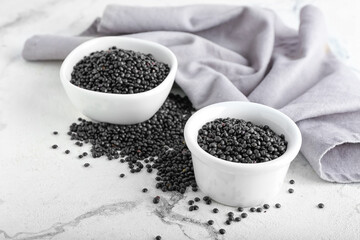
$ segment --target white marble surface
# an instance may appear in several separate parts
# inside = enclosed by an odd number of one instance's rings
[[[60,83],[58,73],[61,62],[26,62],[19,56],[25,39],[36,33],[76,34],[88,26],[96,16],[100,16],[107,3],[114,2],[97,0],[88,1],[78,0],[53,1],[37,0],[1,0],[0,5],[0,182],[0,239],[152,239],[159,234],[165,239],[360,239],[360,184],[335,184],[322,181],[314,172],[303,157],[299,156],[292,164],[286,180],[295,179],[294,194],[286,193],[290,185],[285,181],[282,191],[271,203],[280,202],[283,207],[279,209],[272,208],[265,213],[253,213],[246,219],[230,226],[224,226],[225,213],[234,209],[214,204],[210,207],[202,203],[198,212],[188,212],[186,202],[190,199],[203,194],[190,192],[182,196],[175,194],[162,194],[154,188],[154,176],[144,172],[136,176],[128,174],[123,180],[118,177],[120,173],[127,172],[127,166],[114,161],[95,159],[80,160],[75,157],[82,150],[69,141],[66,134],[68,126],[80,115],[66,97]],[[356,24],[360,22],[360,2],[351,0],[314,1],[276,0],[226,1],[226,3],[258,5],[275,9],[289,25],[296,27],[299,8],[307,3],[312,3],[322,9],[329,25],[329,41],[333,51],[356,71],[360,71],[360,29]],[[148,5],[186,4],[195,2],[190,0],[176,1],[149,1],[143,0],[130,3]],[[158,194],[164,197],[160,205],[153,205],[151,199]],[[222,214],[213,215],[209,210],[216,205]],[[215,232],[222,226],[227,232],[223,237]],[[203,223],[210,219],[216,220],[212,228]],[[316,208],[318,202],[325,202],[325,208],[321,210]],[[81,166],[85,161],[90,162],[92,167],[86,169]],[[66,148],[72,149],[72,154],[66,155],[61,153]],[[61,147],[56,151],[48,148],[55,143]],[[151,190],[145,194],[140,191],[145,186]],[[56,129],[61,135],[55,136],[50,133]],[[116,3],[130,4],[127,0]],[[212,0],[208,3],[222,2]]]

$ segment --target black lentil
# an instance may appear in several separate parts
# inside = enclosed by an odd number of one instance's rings
[[[56,131],[54,131],[53,134],[56,135],[59,133]]]
[[[243,213],[239,216],[241,216],[241,218],[247,218],[248,214],[247,213]]]
[[[226,220],[225,223],[227,225],[231,225],[231,221],[230,220]]]
[[[79,155],[78,157],[79,159],[83,158],[83,155]]]
[[[155,237],[155,240],[161,240],[162,239],[161,236],[159,236],[159,235]]]
[[[264,209],[269,209],[270,207],[270,205],[269,204],[265,204],[263,205]]]
[[[118,176],[121,178],[125,177],[125,173],[124,175],[123,173]]]
[[[288,190],[289,193],[293,193],[294,191],[295,190],[291,188],[289,189]]]
[[[215,207],[212,211],[214,212],[212,213],[218,213],[220,211],[216,208]]]
[[[295,181],[294,180],[290,180],[289,183],[291,184],[295,184]]]
[[[260,211],[261,213],[263,209],[260,207],[259,207],[255,210],[260,213]]]
[[[232,212],[228,212],[228,214],[226,215],[230,216],[234,216],[234,213]]]
[[[235,222],[240,222],[241,220],[241,218],[239,217],[237,217],[235,218],[234,219]]]
[[[237,209],[240,213],[241,212],[244,210],[242,207],[238,207]]]
[[[143,188],[142,191],[143,192],[145,193],[149,190],[147,188]]]
[[[192,206],[194,207],[194,210],[198,210],[199,208],[200,207],[196,205]]]
[[[86,163],[82,166],[87,167],[91,166],[90,165],[89,163]]]
[[[84,157],[88,155],[88,153],[87,152],[83,152],[82,156],[83,154],[83,158]]]
[[[176,191],[181,193],[185,193],[187,187],[197,188],[192,165],[191,154],[184,141],[183,134],[183,130],[186,122],[194,110],[188,98],[170,94],[168,98],[156,114],[150,119],[142,123],[131,125],[119,125],[104,123],[96,123],[82,119],[77,123],[71,124],[70,129],[72,140],[76,141],[76,145],[80,146],[83,142],[88,141],[92,146],[90,151],[92,157],[97,158],[103,156],[114,158],[124,157],[128,165],[131,173],[135,173],[139,172],[143,169],[157,169],[156,181],[159,181],[155,186],[163,191]],[[146,167],[142,162],[148,158],[150,166]],[[153,170],[147,170],[149,173]]]
[[[277,208],[281,208],[281,204],[280,203],[276,203],[275,206]]]
[[[158,204],[160,200],[160,197],[159,196],[155,196],[157,197],[153,198],[153,202],[154,204]]]
[[[189,200],[188,203],[189,205],[193,205],[194,203],[194,201],[193,200]]]
[[[221,229],[220,228],[219,233],[223,235],[224,234],[226,233],[225,229]]]
[[[238,163],[257,163],[269,161],[279,157],[286,151],[287,145],[284,135],[278,135],[266,125],[262,126],[253,124],[252,122],[241,119],[227,118],[219,118],[207,123],[198,131],[198,138],[197,140],[200,147],[211,155],[227,161]]]
[[[168,74],[170,70],[169,66],[166,64],[155,60],[151,54],[146,54],[129,50],[120,49],[112,46],[109,50],[92,52],[90,55],[86,56],[74,66],[70,82],[79,87],[89,90],[100,92],[122,94],[129,94],[138,93],[150,90],[161,84]]]
[[[199,202],[200,200],[200,198],[199,197],[195,197],[194,200],[195,202]]]
[[[318,208],[322,209],[322,207],[323,209],[325,205],[323,203],[319,203],[318,206]]]
[[[214,221],[212,220],[208,220],[207,224],[208,222],[208,225],[213,225],[214,223]]]
[[[255,212],[257,210],[253,207],[252,206],[249,210],[251,211],[249,212]]]
[[[194,210],[194,206],[190,206],[189,209],[189,211],[193,211]]]
[[[70,152],[70,150],[65,150],[65,154],[69,154]]]
[[[53,145],[52,146],[53,149],[57,149],[58,147],[59,146],[55,144]]]

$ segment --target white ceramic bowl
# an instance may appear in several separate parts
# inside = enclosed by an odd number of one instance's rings
[[[172,87],[177,69],[178,64],[175,55],[167,48],[159,44],[152,42],[133,38],[119,37],[103,37],[90,40],[80,45],[71,52],[66,58],[62,64],[60,71],[60,78],[63,86],[71,102],[86,116],[97,121],[118,124],[133,124],[145,121],[152,117],[162,105],[166,99]],[[170,71],[168,75],[162,83],[156,87],[146,92],[131,94],[118,94],[98,92],[84,89],[76,86],[70,83],[73,68],[84,56],[88,55],[92,52],[102,50],[106,50],[113,46],[128,50],[138,51],[146,54],[151,53],[157,61],[163,62],[169,65]]]
[[[295,123],[288,117],[279,111],[269,107],[259,104],[247,102],[234,102],[225,102],[211,105],[200,110],[191,116],[186,124],[184,132],[186,143],[192,155],[193,164],[196,181],[200,189],[207,195],[216,201],[226,205],[248,207],[258,206],[270,200],[279,192],[291,162],[296,156],[300,149],[302,141],[301,134]],[[267,125],[278,134],[284,134],[288,144],[286,152],[278,158],[268,162],[251,164],[235,163],[223,160],[213,156],[203,150],[197,143],[198,131],[204,124],[217,118],[226,118],[226,117],[242,119],[261,125]]]

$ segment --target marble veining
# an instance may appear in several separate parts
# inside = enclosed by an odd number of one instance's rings
[[[155,209],[154,213],[157,216],[165,223],[168,224],[175,224],[179,226],[185,236],[189,239],[195,239],[188,235],[187,235],[183,227],[182,223],[188,223],[194,225],[199,226],[203,228],[209,233],[209,237],[212,239],[216,240],[220,239],[218,233],[215,228],[207,224],[195,219],[176,213],[172,211],[175,205],[179,203],[179,201],[183,199],[184,197],[183,195],[176,193],[175,193],[170,197],[170,202],[165,199],[161,198],[161,203],[159,207]]]
[[[32,10],[30,11],[29,11],[21,13],[14,19],[1,25],[0,26],[0,31],[5,29],[7,28],[16,27],[16,26],[27,22],[32,20],[32,18],[36,17],[40,18],[46,15],[45,14],[45,13],[41,11],[36,10]]]
[[[53,224],[50,228],[37,232],[18,232],[11,236],[4,231],[0,229],[0,233],[7,239],[17,240],[18,239],[26,240],[37,239],[50,239],[53,237],[66,231],[66,227],[75,227],[82,221],[88,218],[95,216],[106,216],[110,214],[120,214],[125,211],[129,211],[136,207],[136,202],[119,202],[117,203],[100,206],[100,207],[92,211],[87,212],[66,223],[57,223]]]

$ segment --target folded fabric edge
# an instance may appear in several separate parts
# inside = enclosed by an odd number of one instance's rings
[[[88,37],[82,36],[72,37],[56,35],[34,35],[25,41],[24,46],[22,52],[22,56],[25,60],[30,61],[55,60],[61,60],[65,59],[68,54],[75,48],[82,43],[93,38],[94,37]]]
[[[33,43],[36,42],[37,35],[34,35],[26,40],[23,47],[22,52],[22,54],[21,54],[24,59],[28,61],[35,61],[37,60],[36,56],[34,59],[34,54],[33,56],[32,51],[28,51],[31,49],[37,44]]]
[[[318,174],[322,179],[330,182],[343,183],[351,183],[360,182],[360,172],[358,173],[350,173],[348,174],[333,172],[326,171],[323,167],[323,162],[327,161],[329,156],[331,152],[339,152],[341,148],[345,148],[345,144],[355,144],[360,150],[360,136],[358,135],[353,135],[353,139],[349,140],[345,140],[337,143],[325,150],[323,154],[321,155],[319,160],[320,170]],[[352,159],[347,159],[345,158],[342,160],[347,161],[345,160],[349,161]],[[359,160],[360,162],[360,158],[359,156]]]

